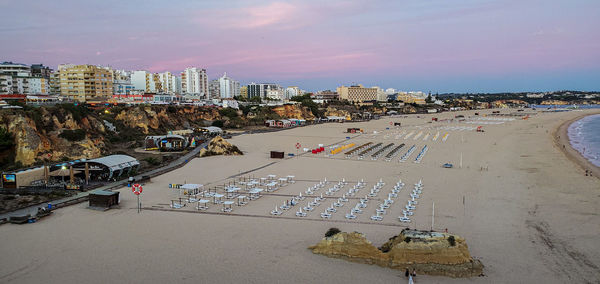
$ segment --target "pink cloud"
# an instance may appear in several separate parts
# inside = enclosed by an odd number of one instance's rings
[[[244,7],[232,9],[204,10],[200,12],[195,20],[204,25],[213,26],[218,28],[237,29],[250,29],[268,27],[274,27],[280,29],[284,29],[298,26],[303,21],[298,21],[300,16],[305,9],[299,5],[283,2],[274,2],[266,5],[249,7]]]

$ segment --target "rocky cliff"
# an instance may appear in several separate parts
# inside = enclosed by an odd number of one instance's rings
[[[20,110],[5,110],[0,112],[0,127],[6,129],[14,138],[13,148],[7,151],[14,151],[13,161],[4,161],[8,163],[16,162],[26,167],[40,160],[57,161],[68,159],[90,158],[99,157],[105,146],[103,136],[105,129],[102,123],[96,118],[88,116],[74,118],[74,114],[64,109],[54,109],[52,112],[45,108],[24,111]],[[61,137],[62,132],[78,130],[85,134],[76,141],[70,141]]]
[[[372,264],[403,270],[407,268],[414,269],[421,274],[440,275],[455,277],[468,277],[481,275],[483,267],[480,261],[476,260],[471,257],[464,239],[452,234],[404,230],[398,235],[393,237],[379,249],[374,246],[360,232],[348,233],[342,232],[323,239],[316,245],[309,248],[314,253],[336,258],[342,258],[351,261]]]
[[[283,118],[289,118],[309,120],[313,120],[316,118],[311,111],[306,107],[301,106],[297,105],[284,105],[278,106],[272,108],[271,110],[276,113]]]
[[[114,119],[131,128],[136,128],[140,130],[145,134],[153,133],[162,130],[170,130],[179,127],[179,129],[197,126],[206,126],[204,121],[210,121],[222,119],[217,109],[213,108],[190,106],[182,107],[166,106],[145,106],[141,107],[134,107],[121,110]]]
[[[6,109],[0,110],[0,128],[6,129],[14,141],[9,149],[0,149],[0,160],[5,170],[10,164],[17,167],[28,166],[45,161],[53,162],[85,158],[94,158],[111,153],[115,150],[114,143],[129,143],[123,147],[128,147],[148,134],[165,134],[170,130],[177,130],[193,127],[204,126],[221,117],[217,108],[213,108],[189,106],[184,107],[166,106],[135,106],[131,107],[113,106],[108,106],[100,108],[90,108],[66,104],[46,107],[31,107],[27,106],[22,109]],[[114,132],[105,128],[105,121],[110,125],[115,125]]]
[[[351,115],[349,111],[347,110],[342,109],[338,109],[331,107],[327,107],[326,112],[325,110],[324,116],[330,116],[347,117],[345,118],[349,120],[351,119]]]

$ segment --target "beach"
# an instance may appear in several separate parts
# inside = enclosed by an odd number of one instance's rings
[[[592,172],[593,176],[600,177],[600,168],[596,166],[584,157],[575,149],[571,145],[568,134],[568,129],[570,125],[576,121],[582,119],[590,114],[581,114],[576,117],[562,123],[557,129],[555,133],[555,140],[558,147],[562,149],[565,154],[576,164],[581,167],[582,171],[588,170]],[[565,145],[565,147],[562,146]]]
[[[317,243],[330,227],[361,232],[378,247],[406,227],[428,230],[432,227],[432,211],[435,202],[434,230],[447,230],[466,239],[472,256],[483,261],[485,276],[465,279],[419,275],[416,283],[576,283],[597,282],[600,275],[600,248],[597,243],[600,226],[600,172],[569,146],[566,127],[577,119],[600,111],[590,110],[551,113],[539,112],[528,119],[483,120],[481,114],[491,114],[491,110],[481,110],[395,117],[356,123],[331,123],[295,128],[278,132],[239,135],[228,140],[244,152],[244,156],[216,156],[194,159],[181,168],[155,178],[145,184],[141,197],[143,210],[137,214],[136,198],[128,187],[120,189],[121,206],[104,212],[86,209],[87,204],[80,204],[57,210],[50,216],[32,225],[0,225],[0,236],[4,242],[0,249],[0,283],[104,283],[108,282],[261,283],[384,283],[404,281],[404,272],[371,265],[354,263],[313,254],[306,248]],[[198,183],[207,188],[226,184],[240,177],[265,177],[272,174],[278,177],[294,176],[295,181],[241,207],[234,205],[232,213],[221,213],[221,204],[211,204],[207,211],[196,210],[191,203],[180,209],[171,208],[173,200],[178,200],[181,191],[168,188],[172,183]],[[408,197],[407,189],[403,190],[380,222],[370,220],[376,203],[371,204],[353,221],[343,217],[378,180],[386,184],[372,202],[380,201],[400,178],[408,187],[422,179],[424,189],[411,223],[400,223],[397,218]],[[299,154],[303,149],[355,143],[361,145],[369,142],[387,144],[406,144],[393,160],[347,157],[342,153],[332,156],[308,153],[282,160],[269,158],[269,151]],[[344,179],[348,185],[304,217],[296,217],[294,208],[276,217],[268,213],[275,207],[304,191],[326,178],[331,186]],[[368,185],[329,219],[320,219],[319,214],[360,179]],[[474,123],[432,121],[432,117],[449,119],[462,114]],[[398,160],[413,144],[416,150],[405,162]],[[425,145],[429,148],[420,163],[413,162]],[[350,127],[363,128],[364,134],[344,133]],[[593,169],[594,177],[585,176],[585,169]],[[315,196],[311,195],[301,202],[303,206]],[[453,163],[453,168],[442,168],[443,163]],[[482,126],[485,132],[475,132],[476,126]],[[395,122],[402,122],[402,127],[391,126]],[[507,114],[517,110],[501,110]]]

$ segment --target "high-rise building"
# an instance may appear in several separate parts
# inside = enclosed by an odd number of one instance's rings
[[[181,78],[182,92],[191,95],[204,96],[209,97],[208,81],[205,69],[202,69],[194,67],[187,67],[181,74]]]
[[[31,67],[27,65],[18,63],[8,62],[4,62],[0,63],[0,73],[6,74],[7,75],[23,77],[30,77],[31,75]]]
[[[40,78],[38,77],[49,79],[51,75],[53,70],[50,68],[41,64],[35,64],[31,65],[31,76]]]
[[[357,85],[353,86],[348,86],[350,87],[342,86],[337,88],[337,92],[339,96],[340,100],[347,100],[353,102],[357,102],[370,101],[377,100],[377,88],[366,88],[361,85]]]
[[[49,81],[49,94],[56,95],[60,94],[61,93],[60,88],[60,74],[59,69],[51,74]]]
[[[166,71],[168,72],[158,73],[161,84],[163,94],[164,93],[171,94],[171,95],[176,94],[180,94],[180,84],[178,79],[177,81],[177,76],[172,74],[173,73]]]
[[[24,64],[15,63],[11,62],[2,62],[0,65],[0,93],[7,94],[30,94],[29,87],[29,80],[31,77],[31,71],[30,67]]]
[[[29,89],[28,94],[40,94],[47,95],[49,92],[49,79],[42,77],[31,77],[27,79],[29,85]]]
[[[377,89],[377,93],[376,98],[377,101],[387,101],[387,95],[385,91],[381,88],[377,86],[375,86],[371,87]]]
[[[220,88],[220,84],[219,79],[215,79],[210,81],[209,82],[209,94],[210,98],[216,98],[220,97],[220,92],[221,94]]]
[[[224,75],[218,79],[219,83],[220,98],[232,98],[235,96],[239,96],[240,92],[240,83],[227,76],[225,72]]]
[[[285,91],[285,98],[289,100],[290,99],[295,96],[299,96],[303,94],[302,93],[298,86],[291,86],[289,87],[287,87]]]
[[[156,73],[151,73],[147,71],[142,70],[138,70],[131,73],[131,82],[133,85],[135,90],[143,91],[149,93],[160,93],[163,91],[162,84],[160,79],[160,75]]]
[[[121,70],[115,70],[111,73],[113,73],[113,94],[116,95],[126,95],[131,94],[134,89],[134,87],[131,81],[131,74],[129,71]]]
[[[12,76],[7,74],[0,73],[0,94],[11,94],[12,92]]]
[[[112,96],[113,88],[113,84],[112,73],[110,69],[92,65],[59,65],[60,89],[62,95],[81,102],[85,102],[91,100],[102,100],[107,99]]]
[[[271,83],[252,83],[247,86],[248,98],[256,97],[265,98],[267,97],[268,90],[273,90],[280,89],[279,85]]]
[[[247,86],[243,86],[241,87],[240,88],[240,96],[244,98],[248,98],[248,88]]]

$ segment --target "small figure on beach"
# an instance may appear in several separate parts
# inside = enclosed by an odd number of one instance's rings
[[[585,177],[586,176],[590,175],[588,174],[589,172],[590,171],[586,169],[585,173]]]
[[[407,279],[410,275],[409,269],[407,268],[406,268],[405,272],[405,276]]]
[[[412,277],[416,277],[416,269],[413,268],[412,274],[411,275]]]

